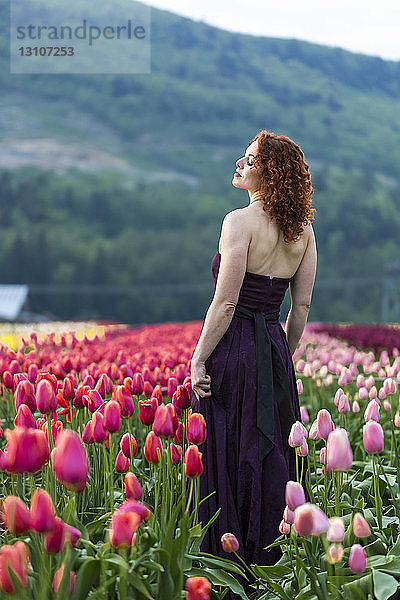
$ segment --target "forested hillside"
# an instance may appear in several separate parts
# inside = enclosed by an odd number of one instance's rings
[[[380,276],[384,265],[399,253],[400,63],[293,40],[270,39],[232,33],[152,8],[152,71],[150,75],[10,75],[8,65],[8,6],[0,1],[1,63],[0,133],[4,143],[44,138],[75,145],[84,153],[86,149],[103,150],[137,168],[136,180],[126,181],[123,174],[70,172],[58,174],[57,154],[48,160],[49,171],[40,172],[29,167],[2,171],[0,181],[1,282],[121,284],[208,283],[210,289],[176,296],[169,294],[141,297],[93,297],[81,303],[64,296],[34,297],[32,309],[40,310],[40,304],[57,316],[98,316],[119,318],[130,322],[201,318],[212,290],[209,265],[217,246],[221,220],[228,210],[247,204],[247,196],[230,185],[234,164],[258,129],[263,127],[291,136],[302,145],[312,170],[317,211],[315,227],[319,252],[318,278]],[[354,320],[373,320],[377,307],[354,299]],[[342,298],[330,297],[329,317],[342,318]],[[326,300],[315,298],[312,319],[326,318]],[[180,174],[188,179],[167,182],[168,172]],[[165,182],[152,180],[152,173],[165,173]]]

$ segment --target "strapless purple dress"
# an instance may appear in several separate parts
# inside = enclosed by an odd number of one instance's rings
[[[262,565],[274,564],[282,555],[278,546],[268,551],[263,549],[281,535],[278,528],[285,508],[285,488],[288,480],[296,480],[295,450],[288,445],[282,434],[282,406],[290,411],[291,418],[284,431],[296,420],[300,420],[300,410],[294,368],[285,333],[277,316],[291,279],[267,276],[246,272],[237,302],[245,313],[276,314],[276,320],[266,320],[264,330],[283,370],[278,372],[279,379],[285,379],[286,388],[279,389],[276,370],[272,373],[275,380],[270,408],[273,419],[273,443],[262,461],[259,456],[258,400],[260,381],[257,364],[260,348],[256,349],[257,325],[256,320],[235,314],[227,330],[206,362],[206,371],[211,377],[211,397],[198,400],[193,392],[191,400],[192,409],[203,414],[207,427],[207,438],[201,448],[204,471],[200,478],[200,493],[202,499],[216,489],[214,494],[199,507],[199,516],[204,526],[221,506],[221,511],[203,540],[201,550],[226,558],[233,558],[222,550],[221,537],[225,532],[233,533],[239,541],[239,553],[246,562]],[[218,250],[210,265],[215,288],[219,271],[220,255]],[[277,403],[278,390],[281,394],[285,390],[284,402]],[[303,484],[308,465],[306,456],[303,471]],[[299,456],[299,470],[302,460]]]

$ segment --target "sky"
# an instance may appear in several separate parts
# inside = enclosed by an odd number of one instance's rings
[[[144,2],[152,6],[170,11],[226,30],[270,37],[295,38],[332,46],[337,46],[351,51],[394,60],[400,60],[400,0],[273,0],[167,0],[155,0]]]

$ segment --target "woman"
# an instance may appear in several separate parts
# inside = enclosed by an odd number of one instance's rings
[[[219,247],[211,266],[215,289],[191,363],[192,409],[204,415],[207,426],[207,439],[201,448],[204,470],[200,480],[201,498],[216,490],[200,507],[200,517],[204,526],[220,507],[222,511],[205,536],[202,547],[204,551],[230,558],[221,548],[221,535],[226,532],[234,533],[239,542],[239,552],[247,563],[273,564],[281,557],[280,547],[263,550],[280,535],[278,527],[285,507],[285,486],[289,479],[295,480],[295,450],[288,446],[287,439],[292,423],[301,418],[292,357],[303,331],[310,307],[316,269],[316,247],[312,224],[315,209],[311,207],[313,191],[309,169],[299,146],[288,137],[261,130],[248,146],[243,157],[236,162],[237,169],[232,180],[234,187],[248,191],[249,203],[245,208],[233,210],[223,220]],[[279,309],[288,286],[290,290],[291,306],[284,332],[279,321]]]

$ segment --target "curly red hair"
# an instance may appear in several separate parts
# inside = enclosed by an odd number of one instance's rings
[[[283,232],[285,242],[295,242],[303,231],[303,226],[314,221],[315,208],[311,207],[313,190],[309,168],[301,149],[293,140],[286,136],[276,134],[262,128],[250,142],[258,141],[258,149],[253,162],[260,174],[262,183],[260,190],[263,195],[263,209],[275,219]]]

